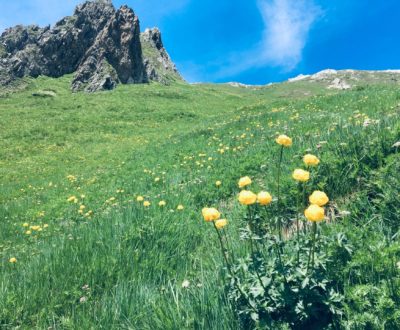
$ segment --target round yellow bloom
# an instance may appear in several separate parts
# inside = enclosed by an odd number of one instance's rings
[[[310,173],[307,171],[301,169],[297,169],[293,171],[292,177],[297,181],[304,182],[308,181],[310,177]]]
[[[23,227],[29,227],[29,223],[25,223],[24,222]]]
[[[218,220],[220,217],[220,212],[215,208],[203,208],[202,211],[202,213],[204,220],[208,222]]]
[[[29,228],[35,231],[38,231],[41,227],[37,225],[33,226],[32,226]]]
[[[143,204],[144,207],[148,207],[152,204],[148,201],[144,201]]]
[[[310,221],[314,222],[318,222],[323,220],[324,218],[324,208],[314,204],[312,204],[306,209],[304,213],[306,218]]]
[[[29,230],[24,233],[27,235],[31,235],[31,231]]]
[[[161,207],[165,206],[166,204],[166,202],[162,200],[163,201],[161,201],[157,204]]]
[[[180,204],[180,205],[177,206],[177,210],[182,211],[184,208],[184,206]]]
[[[217,187],[221,186],[222,182],[218,180],[218,181],[215,182],[215,184]]]
[[[228,222],[227,219],[222,219],[215,221],[215,225],[217,229],[221,229],[226,226]]]
[[[257,199],[257,195],[250,191],[244,190],[242,191],[241,191],[238,198],[239,202],[243,205],[251,205],[255,203]]]
[[[328,197],[324,192],[320,191],[315,191],[310,195],[309,200],[311,204],[314,204],[319,206],[323,206],[325,205],[329,202],[329,198]]]
[[[144,201],[144,197],[142,196],[137,196],[136,200],[139,202],[140,202]]]
[[[310,154],[306,154],[303,158],[303,162],[308,166],[317,166],[320,162],[320,160],[314,155]]]
[[[292,144],[292,139],[289,137],[285,135],[280,135],[275,139],[276,143],[285,147],[290,147]]]
[[[258,201],[260,205],[265,205],[263,206],[269,205],[272,201],[272,195],[271,197],[270,193],[262,191],[263,192],[258,193],[257,198]]]
[[[239,188],[242,188],[251,184],[252,183],[252,179],[251,181],[250,177],[246,176],[241,178],[240,179],[238,183]]]
[[[9,259],[9,262],[12,263],[16,263],[17,261],[18,260],[14,257],[13,257]]]

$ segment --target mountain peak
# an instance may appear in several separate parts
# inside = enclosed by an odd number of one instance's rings
[[[174,80],[182,79],[162,44],[160,31],[156,28],[147,30],[141,35],[139,19],[132,9],[125,5],[116,10],[110,0],[91,0],[77,6],[72,16],[65,17],[56,23],[54,27],[23,26],[19,25],[8,29],[0,36],[0,85],[5,85],[18,78],[28,76],[35,77],[42,75],[53,77],[59,77],[65,74],[75,73],[71,86],[73,91],[84,90],[90,92],[107,89],[113,89],[117,84],[138,83],[146,83],[152,81],[158,81],[164,83]]]

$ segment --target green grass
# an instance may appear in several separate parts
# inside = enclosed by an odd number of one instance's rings
[[[70,76],[57,79],[41,78],[26,81],[27,87],[16,93],[1,94],[0,99],[0,328],[123,329],[238,329],[240,324],[226,296],[217,239],[209,226],[201,220],[201,208],[208,205],[218,206],[230,223],[229,229],[237,255],[245,253],[236,240],[244,210],[236,204],[237,180],[247,174],[255,179],[254,190],[264,188],[276,194],[275,181],[277,154],[274,138],[279,132],[293,136],[294,146],[284,155],[283,186],[290,192],[296,188],[289,175],[292,170],[301,165],[301,156],[309,149],[321,158],[320,187],[329,193],[336,211],[350,209],[355,221],[339,222],[328,230],[359,230],[359,224],[371,224],[372,218],[380,219],[369,229],[372,246],[398,230],[389,224],[398,216],[399,200],[389,193],[396,185],[383,186],[385,173],[397,174],[389,167],[397,158],[393,144],[400,139],[400,91],[397,85],[379,84],[344,92],[328,91],[320,85],[303,82],[250,89],[219,85],[158,84],[122,86],[113,91],[92,94],[70,93],[69,86]],[[27,236],[23,223],[49,227]],[[287,215],[293,212],[292,193],[284,199]],[[139,194],[152,203],[147,210],[135,200]],[[377,261],[365,261],[359,246],[357,259],[365,268]],[[344,289],[349,291],[361,282],[352,277]],[[380,121],[363,128],[365,117]],[[360,325],[367,317],[360,312],[356,315]],[[77,196],[78,204],[66,202],[69,196]],[[384,193],[377,194],[373,183],[379,184]],[[160,199],[168,202],[164,208],[157,206]],[[183,280],[189,280],[190,288],[182,288]],[[80,205],[85,205],[84,214],[78,214]],[[14,256],[18,261],[14,265],[7,261]],[[215,187],[215,180],[222,180],[222,187]],[[93,211],[93,217],[83,216],[89,210]],[[180,203],[185,210],[176,210]],[[347,315],[355,315],[353,308]]]

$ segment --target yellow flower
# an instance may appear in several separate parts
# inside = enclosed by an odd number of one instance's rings
[[[257,198],[258,201],[260,205],[269,205],[272,201],[272,196],[267,192],[261,191],[263,192],[258,193]]]
[[[43,227],[43,228],[47,228],[48,226],[48,224],[44,224]]]
[[[293,171],[292,177],[297,181],[304,182],[308,181],[310,177],[310,173],[307,171],[301,169],[297,169]]]
[[[31,235],[31,231],[29,230],[24,233],[27,235]]]
[[[25,223],[21,226],[25,227],[29,227],[29,223]]]
[[[162,200],[163,201],[161,201],[157,204],[161,207],[165,206],[166,204],[166,202]]]
[[[205,221],[210,222],[210,221],[214,221],[220,218],[220,212],[215,208],[203,208],[202,210],[202,214]]]
[[[215,225],[217,229],[221,229],[226,226],[228,222],[227,219],[222,219],[215,221]]]
[[[252,179],[251,181],[250,177],[246,176],[241,178],[240,179],[238,183],[239,188],[242,188],[251,184],[252,183]]]
[[[276,143],[285,147],[290,147],[292,144],[292,139],[285,135],[280,135],[275,139]]]
[[[17,261],[18,260],[14,257],[13,257],[9,259],[9,262],[12,263],[16,263]]]
[[[144,201],[143,204],[144,207],[148,207],[152,204],[148,201]]]
[[[154,181],[156,182],[160,181],[160,178],[158,177],[156,177]]]
[[[139,202],[140,202],[144,201],[144,197],[142,196],[137,196],[136,200]]]
[[[177,206],[177,210],[181,211],[182,210],[184,209],[184,206],[180,204],[180,205]]]
[[[303,158],[303,162],[308,166],[317,166],[320,162],[320,160],[314,155],[310,154],[306,154]]]
[[[328,197],[324,192],[320,191],[315,191],[310,195],[309,200],[311,204],[314,204],[319,206],[323,206],[325,205],[329,202],[329,198]]]
[[[244,190],[242,191],[241,191],[238,198],[239,202],[243,205],[251,205],[255,203],[257,199],[257,195],[250,191]]]
[[[83,210],[87,207],[86,206],[82,204],[83,205],[80,205],[79,209],[82,210]]]
[[[324,218],[324,208],[314,204],[312,204],[306,209],[304,213],[306,218],[310,221],[314,222],[318,222],[323,220]]]
[[[218,180],[218,181],[215,182],[215,184],[217,187],[221,186],[222,182]]]
[[[32,226],[29,228],[35,231],[38,231],[41,227],[37,225],[36,226]]]
[[[77,203],[78,201],[77,197],[75,196],[70,196],[67,200],[68,202]]]

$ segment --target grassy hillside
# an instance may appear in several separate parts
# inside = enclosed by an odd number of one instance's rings
[[[247,175],[252,176],[254,190],[266,189],[276,196],[278,149],[273,138],[284,133],[293,137],[293,147],[285,151],[282,172],[283,212],[290,219],[296,211],[295,202],[296,185],[291,178],[292,169],[300,166],[302,157],[307,151],[316,154],[321,160],[316,187],[327,192],[331,200],[329,211],[330,224],[323,225],[322,230],[331,238],[343,233],[351,253],[329,273],[345,297],[341,326],[356,329],[395,329],[399,327],[400,277],[396,264],[400,259],[399,228],[399,154],[393,144],[400,140],[400,90],[397,82],[366,84],[347,91],[327,90],[322,84],[303,81],[256,88],[240,88],[227,85],[141,85],[119,86],[115,91],[91,94],[70,93],[69,76],[58,79],[41,78],[26,81],[26,86],[17,92],[3,91],[0,95],[0,328],[79,329],[236,329],[243,325],[228,297],[227,282],[217,239],[209,225],[202,220],[201,211],[204,206],[217,206],[229,221],[227,229],[235,256],[244,257],[249,249],[238,240],[246,210],[236,203],[238,178]],[[137,200],[138,195],[152,204],[147,207]],[[218,188],[214,183],[219,180],[223,183]]]

